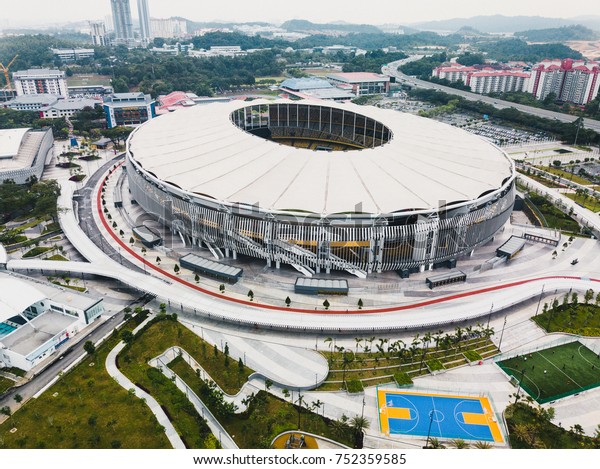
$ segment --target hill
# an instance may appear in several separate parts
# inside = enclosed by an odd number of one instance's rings
[[[577,21],[569,19],[550,18],[535,16],[514,16],[493,15],[489,16],[477,16],[469,18],[456,18],[448,20],[444,20],[423,22],[410,25],[422,30],[437,31],[456,31],[465,26],[470,27],[482,32],[489,33],[515,33],[513,32],[532,29],[555,28],[572,25],[577,23]]]
[[[582,40],[594,40],[599,39],[600,35],[594,31],[582,25],[577,25],[565,26],[558,28],[538,29],[515,32],[514,35],[530,42],[558,42]]]
[[[281,26],[281,28],[291,32],[297,32],[312,33],[325,32],[354,33],[381,33],[382,31],[378,28],[376,26],[364,24],[336,23],[314,23],[308,20],[296,19],[285,21]]]

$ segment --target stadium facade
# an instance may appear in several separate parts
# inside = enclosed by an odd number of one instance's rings
[[[342,269],[362,278],[373,272],[424,270],[466,254],[489,240],[508,221],[514,201],[515,166],[504,152],[483,139],[447,125],[408,114],[362,106],[318,101],[236,101],[183,109],[148,122],[133,131],[127,143],[127,171],[131,196],[140,206],[180,235],[190,245],[208,248],[216,257],[244,255],[265,260],[268,265],[290,264],[305,275]]]

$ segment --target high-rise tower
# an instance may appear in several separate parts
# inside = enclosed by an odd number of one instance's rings
[[[115,43],[132,43],[134,38],[133,31],[133,27],[131,14],[129,0],[111,0],[111,4],[113,19],[115,34]]]
[[[139,21],[140,27],[140,33],[142,42],[147,43],[149,42],[151,37],[150,28],[150,20],[148,6],[148,0],[137,0]]]

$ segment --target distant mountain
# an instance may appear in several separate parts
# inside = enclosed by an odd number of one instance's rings
[[[464,26],[454,33],[454,34],[465,37],[478,37],[489,36],[489,34],[485,33],[483,33],[475,28],[473,27],[468,26]]]
[[[570,19],[549,18],[536,16],[515,16],[493,15],[491,16],[477,16],[469,18],[456,18],[448,20],[431,21],[412,24],[410,25],[422,30],[433,31],[442,31],[449,32],[458,30],[465,26],[473,28],[486,33],[512,33],[519,31],[534,29],[559,28],[563,26],[567,26],[583,22]]]
[[[514,36],[519,37],[530,42],[560,42],[576,40],[594,40],[599,39],[600,35],[594,31],[582,25],[578,24],[579,25],[566,26],[558,28],[538,29],[515,32]]]
[[[297,19],[292,20],[288,20],[281,25],[281,28],[291,32],[300,32],[307,33],[324,32],[328,31],[344,33],[381,33],[382,31],[377,27],[372,25],[362,24],[336,23],[325,23],[321,24],[312,22],[307,20]]]

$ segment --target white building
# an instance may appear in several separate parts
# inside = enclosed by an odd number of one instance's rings
[[[85,327],[101,316],[104,311],[103,300],[89,297],[71,290],[40,282],[35,283],[23,277],[17,277],[6,274],[0,274],[0,367],[15,367],[28,371],[49,357]]]
[[[185,20],[172,18],[164,19],[150,18],[150,29],[152,38],[179,38],[187,35],[187,23]]]
[[[467,85],[470,86],[472,92],[482,94],[493,93],[516,92],[522,92],[526,90],[529,82],[530,74],[522,71],[506,70],[483,70],[476,72],[470,73],[467,78]]]
[[[102,106],[102,102],[103,101],[85,98],[70,98],[68,99],[63,99],[59,100],[53,104],[40,109],[40,117],[50,119],[66,117],[71,117],[80,111],[87,107]]]
[[[68,97],[67,84],[65,78],[65,72],[59,70],[41,69],[30,69],[28,70],[13,72],[13,82],[18,96],[26,95],[45,94],[49,94]]]
[[[58,57],[64,62],[73,62],[84,59],[90,58],[94,58],[95,49],[85,49],[79,48],[75,49],[54,49],[53,47],[52,51],[54,55]]]
[[[532,69],[532,76],[527,90],[539,99],[544,99],[551,93],[555,94],[558,100],[580,105],[584,105],[593,100],[598,94],[600,83],[600,62],[587,62],[583,60],[565,59],[556,59],[552,60],[545,60],[535,65]]]
[[[150,23],[148,4],[148,0],[137,0],[138,14],[139,21],[140,27],[140,33],[141,39],[143,43],[149,43],[151,38]]]
[[[49,94],[35,94],[31,95],[24,95],[18,96],[13,99],[6,102],[2,103],[2,107],[20,111],[39,111],[43,108],[55,104],[58,100],[58,96]]]
[[[104,22],[89,22],[90,30],[90,34],[92,37],[92,42],[94,46],[109,46],[110,42],[107,36],[107,32],[106,27]]]
[[[469,73],[477,72],[477,68],[459,65],[454,66],[442,66],[434,68],[432,72],[432,76],[441,79],[445,79],[452,82],[462,81],[466,85]]]

